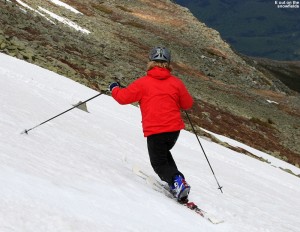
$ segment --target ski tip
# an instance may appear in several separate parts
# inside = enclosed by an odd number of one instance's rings
[[[211,217],[207,219],[209,220],[209,221],[214,224],[219,224],[224,223],[224,220],[222,220],[215,218]]]

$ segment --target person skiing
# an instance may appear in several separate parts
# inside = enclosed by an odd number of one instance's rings
[[[118,82],[112,82],[109,86],[113,98],[120,104],[129,104],[135,102],[139,102],[142,118],[142,124],[144,136],[147,137],[147,144],[150,162],[154,170],[161,180],[167,182],[173,195],[181,202],[187,201],[191,186],[185,181],[185,177],[178,169],[170,151],[175,144],[179,136],[181,129],[184,129],[184,123],[181,117],[181,109],[186,110],[191,108],[193,104],[193,99],[182,81],[171,74],[172,69],[170,64],[171,58],[171,53],[165,46],[157,46],[152,49],[149,54],[149,61],[147,65],[147,75],[139,78],[133,82],[126,88],[122,88]]]

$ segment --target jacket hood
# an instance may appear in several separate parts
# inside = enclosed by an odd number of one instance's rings
[[[147,72],[147,75],[156,79],[160,79],[161,80],[169,78],[171,75],[170,70],[169,70],[165,68],[157,67],[155,67],[153,68]]]

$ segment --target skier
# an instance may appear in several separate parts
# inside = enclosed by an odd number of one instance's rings
[[[147,75],[139,78],[125,88],[121,88],[118,82],[110,83],[109,88],[113,97],[119,104],[129,104],[135,102],[139,102],[142,118],[142,123],[144,135],[147,139],[147,146],[151,164],[155,172],[163,181],[167,182],[173,195],[181,202],[187,202],[190,189],[190,185],[185,181],[185,177],[178,169],[170,151],[175,144],[180,133],[180,130],[184,128],[184,123],[181,117],[181,109],[185,110],[191,108],[193,104],[193,100],[182,81],[171,74],[172,69],[170,63],[171,59],[171,55],[169,50],[163,46],[157,46],[152,49],[149,54],[149,61],[147,67]]]

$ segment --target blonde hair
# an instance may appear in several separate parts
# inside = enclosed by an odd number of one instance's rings
[[[172,71],[172,67],[171,67],[170,63],[166,62],[150,61],[149,61],[147,65],[147,71],[151,70],[152,68],[157,67],[165,68],[171,71]]]

